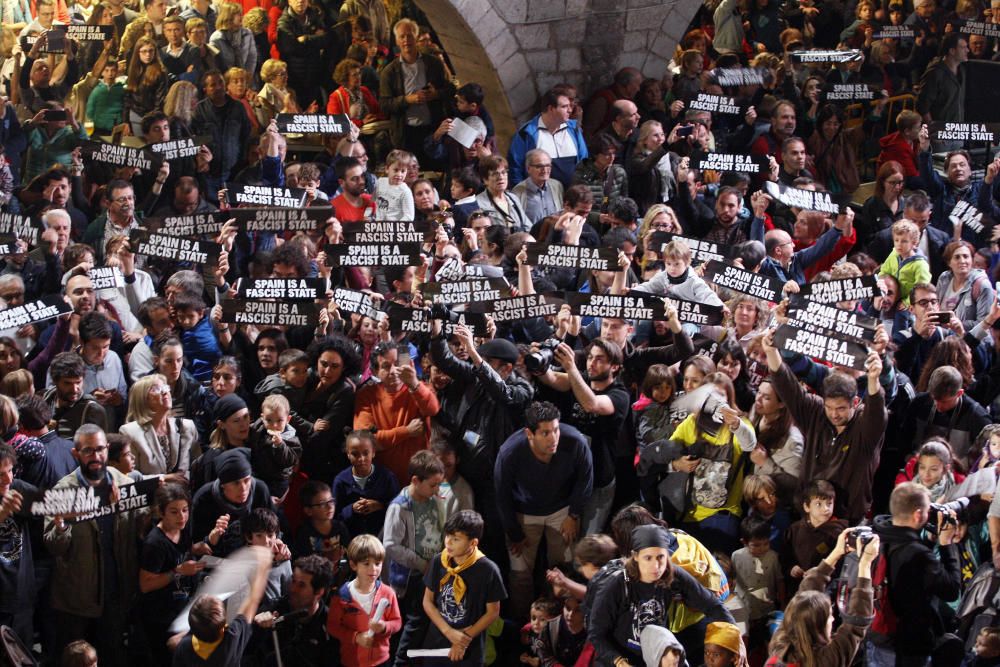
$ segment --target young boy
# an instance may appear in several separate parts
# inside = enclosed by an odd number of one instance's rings
[[[704,646],[705,664],[711,667],[749,667],[747,652],[747,648],[744,644],[739,628],[734,624],[726,622],[715,622],[707,624]]]
[[[445,501],[449,515],[460,510],[474,508],[473,491],[467,481],[458,474],[457,467],[457,454],[454,447],[442,433],[436,429],[431,437],[430,448],[441,461],[445,472],[445,476],[438,493]]]
[[[279,521],[276,513],[264,508],[258,508],[253,510],[242,526],[242,532],[245,543],[250,546],[267,548],[272,553],[272,565],[268,572],[266,587],[263,599],[260,604],[264,610],[272,610],[288,590],[292,579],[291,554],[287,547],[278,539]]]
[[[182,292],[175,297],[174,302],[175,320],[181,332],[180,337],[185,358],[190,360],[190,372],[199,383],[211,380],[212,370],[223,353],[209,317],[205,317],[206,305],[200,296]]]
[[[437,494],[444,477],[444,467],[434,453],[428,450],[420,450],[411,457],[408,470],[411,482],[391,501],[386,512],[384,528],[384,544],[389,562],[389,581],[400,600],[400,608],[406,622],[393,653],[405,660],[407,650],[420,647],[427,628],[428,618],[422,608],[424,575],[431,570],[430,563],[439,556],[445,536],[443,531],[447,517],[445,504]]]
[[[357,575],[354,579],[340,587],[338,594],[331,598],[327,627],[329,634],[340,641],[341,664],[347,667],[373,667],[385,663],[390,657],[390,637],[401,629],[402,622],[396,596],[391,587],[379,581],[386,550],[374,535],[365,534],[355,537],[348,546],[347,555],[351,570]]]
[[[960,667],[997,667],[1000,663],[1000,628],[994,627],[982,627],[978,635],[972,651],[963,660]]]
[[[789,582],[797,589],[797,583],[809,569],[814,567],[832,551],[836,544],[838,536],[847,526],[846,522],[833,517],[833,513],[836,493],[833,485],[824,480],[815,480],[808,485],[803,495],[803,518],[795,522],[789,527],[782,556],[784,570],[789,572],[791,578]]]
[[[673,297],[714,306],[722,306],[722,301],[700,277],[690,270],[691,250],[685,242],[674,238],[664,246],[663,251],[665,270],[648,281],[633,288],[635,290]]]
[[[487,136],[486,141],[490,142],[495,136],[495,130],[491,115],[483,104],[485,95],[480,83],[470,82],[457,89],[455,97],[455,103],[458,117],[464,120],[470,117],[476,116],[482,120],[485,127]]]
[[[900,298],[904,303],[909,304],[910,293],[914,285],[921,283],[931,283],[931,276],[928,259],[919,251],[919,244],[921,232],[915,223],[905,219],[895,222],[892,226],[893,250],[880,267],[879,275],[889,275],[896,279],[899,286]]]
[[[770,547],[770,525],[765,521],[755,516],[746,516],[741,523],[741,540],[745,547],[732,553],[732,562],[735,573],[737,595],[743,598],[749,609],[750,626],[749,631],[751,650],[767,642],[767,623],[769,614],[779,608],[784,599],[784,584],[778,556]]]
[[[301,165],[298,175],[298,187],[307,190],[307,205],[321,205],[325,206],[329,204],[329,196],[319,188],[321,181],[321,171],[319,166],[315,163],[308,162]]]
[[[507,596],[499,570],[495,564],[479,551],[478,544],[483,532],[483,518],[475,511],[463,510],[449,518],[445,524],[445,550],[432,561],[424,579],[423,609],[432,624],[424,641],[424,648],[449,648],[449,660],[467,665],[484,665],[485,630],[499,616],[500,604]]]
[[[135,481],[141,481],[143,478],[143,474],[136,470],[135,461],[135,457],[132,451],[128,437],[115,433],[107,433],[108,453],[108,466],[113,467],[123,474],[128,476]]]
[[[405,182],[409,164],[413,156],[406,151],[396,149],[390,152],[386,159],[387,176],[379,178],[376,185],[376,220],[394,221],[414,219],[415,210],[412,192]]]
[[[556,663],[567,666],[576,664],[587,642],[586,625],[581,601],[574,597],[565,597],[562,602],[562,613],[554,619],[548,622],[541,634],[541,642],[539,654],[542,664],[551,665]]]
[[[471,167],[454,169],[451,173],[450,192],[453,203],[452,208],[452,213],[455,223],[455,241],[461,241],[462,230],[468,226],[468,219],[470,214],[480,208],[476,202],[476,194],[482,187],[481,179]]]
[[[791,523],[791,516],[787,510],[778,507],[778,501],[777,486],[772,477],[765,474],[747,476],[744,481],[743,492],[744,500],[750,508],[749,515],[757,517],[767,522],[770,528],[770,534],[771,548],[777,553],[781,554],[784,544],[784,537]]]
[[[256,395],[262,401],[267,395],[279,394],[287,398],[290,405],[301,406],[307,397],[306,385],[309,377],[309,356],[303,351],[296,348],[288,348],[281,351],[278,355],[277,364],[278,370],[262,379],[253,390]],[[311,434],[313,425],[304,419],[295,411],[291,411],[291,423],[296,432],[303,434],[304,438]]]
[[[318,554],[326,558],[336,567],[343,555],[351,536],[346,526],[340,521],[334,518],[336,510],[334,499],[330,488],[326,483],[316,480],[308,480],[299,491],[300,502],[306,518],[299,527],[291,549],[295,559],[312,554]]]
[[[118,61],[114,58],[109,57],[101,73],[101,79],[87,98],[86,109],[87,117],[93,121],[94,125],[92,136],[106,136],[111,134],[114,128],[121,120],[124,95],[124,81],[118,81]]]
[[[302,446],[296,434],[296,430],[290,426],[290,403],[283,395],[273,394],[266,397],[261,407],[261,416],[252,426],[248,443],[251,451],[251,463],[255,476],[266,483],[277,505],[282,504],[289,487],[289,480],[302,455]]]
[[[263,548],[254,548],[253,553],[257,561],[257,568],[248,594],[235,617],[227,625],[225,605],[218,597],[203,595],[195,600],[188,614],[190,631],[179,643],[173,658],[173,667],[211,666],[216,667],[240,667],[244,653],[251,638],[252,628],[250,621],[255,615],[266,588],[273,557],[270,550]]]
[[[548,624],[553,620],[557,619],[561,616],[562,605],[558,600],[547,596],[543,596],[535,600],[530,607],[530,613],[529,622],[521,628],[521,643],[527,645],[528,651],[520,655],[520,662],[535,667],[540,667],[542,656],[542,637]]]
[[[350,535],[379,534],[385,525],[386,508],[399,492],[399,486],[395,476],[388,469],[374,464],[375,443],[372,431],[362,431],[350,432],[345,441],[346,451],[350,466],[337,474],[333,486],[333,494],[339,517],[347,527]]]

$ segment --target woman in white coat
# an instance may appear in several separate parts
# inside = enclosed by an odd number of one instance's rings
[[[129,406],[126,423],[120,428],[120,433],[129,438],[136,461],[136,468],[145,475],[188,473],[191,459],[201,454],[196,425],[189,419],[171,418],[172,398],[165,376],[158,374],[153,374],[139,379],[133,386],[129,395]]]

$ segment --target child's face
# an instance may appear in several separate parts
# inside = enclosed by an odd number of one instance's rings
[[[443,474],[436,474],[426,479],[422,480],[414,476],[411,480],[412,486],[412,490],[411,494],[414,499],[421,502],[428,500],[437,495],[440,486],[444,479]]]
[[[316,494],[303,509],[306,516],[313,520],[322,521],[328,521],[333,519],[335,512],[335,503],[331,491],[327,490]]]
[[[445,469],[445,473],[444,477],[446,480],[450,480],[454,478],[456,472],[457,458],[453,451],[448,451],[438,454],[438,457],[441,461]]]
[[[188,521],[189,515],[189,501],[181,499],[170,502],[163,511],[162,521],[163,527],[169,530],[180,530],[184,529]]]
[[[474,105],[470,103],[462,97],[457,94],[455,98],[456,105],[456,109],[461,113],[471,113],[475,110]]]
[[[284,431],[289,422],[289,413],[280,409],[270,409],[263,412],[261,417],[263,424],[268,431],[274,431],[280,433]]]
[[[445,549],[450,557],[457,560],[463,560],[471,554],[478,545],[478,539],[472,539],[462,532],[450,533],[445,535]],[[531,614],[535,614],[534,609]]]
[[[102,80],[109,86],[115,82],[113,81],[117,78],[118,72],[117,63],[113,64],[110,64],[104,67],[102,71]]]
[[[135,470],[135,456],[129,448],[123,449],[123,450],[121,455],[117,461],[111,461],[112,466],[124,474],[128,474]]]
[[[399,185],[403,183],[406,177],[407,171],[407,166],[403,163],[397,162],[388,166],[387,171],[387,176],[391,185]]]
[[[772,516],[776,510],[777,498],[775,494],[766,490],[760,490],[753,500],[753,509],[760,514],[766,517]]]
[[[275,533],[259,532],[254,532],[251,536],[249,543],[250,546],[258,546],[265,547],[272,551],[275,548],[277,540],[277,536]]]
[[[350,440],[347,446],[347,456],[352,467],[353,473],[359,477],[366,477],[371,474],[374,451],[369,441],[360,439],[356,437]]]
[[[991,636],[981,631],[977,637],[973,650],[977,656],[985,658],[991,658],[1000,656],[1000,642]]]
[[[545,626],[550,619],[547,616],[544,611],[540,609],[532,608],[530,614],[530,624],[532,632],[539,636],[544,630]]]
[[[804,505],[804,510],[811,525],[817,527],[829,521],[833,515],[834,502],[833,499],[815,497],[810,499],[808,503]]]
[[[934,456],[921,456],[918,460],[918,477],[921,485],[928,488],[933,486],[939,482],[943,477],[946,471],[946,467],[938,457]]]
[[[668,275],[673,278],[678,278],[684,274],[688,267],[688,263],[682,259],[678,258],[671,258],[669,257],[665,259],[665,269]]]
[[[913,251],[916,245],[915,239],[908,233],[901,234],[893,234],[893,246],[898,255],[902,257],[908,257]]]
[[[175,318],[178,325],[184,330],[190,330],[194,328],[202,318],[202,311],[197,309],[188,309],[180,310],[176,310]]]
[[[858,18],[863,21],[867,21],[871,20],[872,16],[872,10],[871,6],[867,5],[861,5],[858,10]]]
[[[304,387],[308,378],[308,365],[304,363],[295,363],[289,365],[279,371],[279,375],[284,382],[295,388],[300,388]]]
[[[567,625],[572,626],[578,626],[583,623],[583,612],[580,601],[577,598],[569,597],[564,600],[563,613],[563,617]]]
[[[671,398],[673,394],[673,387],[668,383],[663,383],[653,388],[651,398],[655,402],[661,404],[667,403]]]
[[[735,657],[733,653],[720,646],[712,644],[705,644],[704,651],[705,667],[727,667],[735,664]]]
[[[1000,458],[1000,434],[990,436],[988,447],[991,458]]]
[[[459,181],[453,180],[450,185],[450,193],[453,201],[457,201],[471,194]]]
[[[704,383],[705,374],[691,363],[684,371],[683,380],[683,388],[685,392],[690,392],[700,387]]]
[[[301,177],[298,181],[298,185],[297,187],[312,191],[314,192],[319,186],[320,182],[314,179],[301,179]]]
[[[370,585],[380,576],[382,569],[383,563],[372,558],[368,558],[358,563],[353,562],[349,562],[350,567],[356,574],[358,579],[363,583]]]
[[[760,538],[755,538],[745,542],[747,548],[750,555],[756,558],[760,558],[767,554],[770,548],[770,544],[769,540]]]

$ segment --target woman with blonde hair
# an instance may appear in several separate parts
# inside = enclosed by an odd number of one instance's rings
[[[168,116],[170,123],[170,135],[172,139],[188,138],[193,135],[190,128],[196,106],[199,100],[198,95],[198,89],[196,85],[187,81],[177,81],[170,87],[166,96],[163,111]]]
[[[160,60],[159,51],[155,41],[148,37],[142,37],[137,42],[128,70],[123,103],[123,120],[129,127],[133,136],[142,137],[142,119],[146,114],[163,108],[171,78]]]
[[[0,394],[15,398],[22,395],[34,393],[34,383],[32,374],[27,369],[17,369],[6,374],[0,381]]]
[[[243,26],[243,10],[240,4],[233,2],[224,2],[219,6],[215,32],[210,37],[209,44],[218,51],[216,58],[221,71],[226,71],[234,67],[241,68],[250,73],[254,73],[257,67],[258,57],[255,39],[252,32],[247,28]]]
[[[288,66],[284,61],[272,58],[265,61],[261,67],[260,78],[264,83],[253,102],[257,119],[261,127],[267,127],[271,119],[280,113],[294,113],[299,110],[295,99],[294,92],[288,86]]]
[[[653,204],[646,212],[639,226],[638,235],[639,246],[637,250],[641,257],[643,263],[660,259],[661,249],[648,244],[650,237],[657,232],[675,234],[683,234],[683,230],[674,210],[665,204]]]
[[[193,451],[196,456],[200,449],[195,423],[189,419],[171,418],[172,398],[166,378],[162,374],[155,373],[141,378],[135,382],[129,394],[129,406],[125,424],[121,426],[120,433],[128,438],[135,456],[137,469],[145,475],[188,473]]]

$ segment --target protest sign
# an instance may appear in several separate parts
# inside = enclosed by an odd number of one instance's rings
[[[502,278],[504,274],[502,267],[488,264],[467,264],[463,266],[464,277],[469,277]]]
[[[723,306],[714,306],[667,296],[665,300],[677,310],[678,318],[681,323],[688,323],[701,326],[709,326],[722,325],[724,318]],[[638,294],[636,291],[631,294]]]
[[[863,60],[864,56],[861,50],[857,49],[847,49],[843,50],[819,50],[795,51],[791,53],[793,60],[798,63],[836,63],[859,62]]]
[[[786,314],[790,326],[820,333],[832,333],[859,341],[874,342],[877,323],[876,318],[839,308],[834,305],[821,303],[795,294],[790,296],[789,307]]]
[[[104,42],[113,38],[114,25],[100,25],[72,24],[65,27],[65,36],[70,39],[80,42]]]
[[[980,35],[990,38],[1000,38],[1000,25],[991,23],[976,21],[964,21],[959,30],[962,33]]]
[[[67,25],[63,24],[58,25],[54,23],[51,30],[44,33],[45,37],[45,41],[40,49],[40,54],[61,54],[65,53],[65,42]],[[20,38],[20,42],[24,53],[29,53],[37,41],[42,38],[42,32],[29,35],[25,35]]]
[[[196,156],[199,150],[201,145],[205,145],[211,141],[211,138],[206,136],[199,136],[199,137],[180,139],[163,142],[149,144],[145,147],[155,154],[161,155],[163,159],[170,161],[185,158],[191,158]]]
[[[130,233],[129,244],[132,252],[138,255],[182,262],[188,262],[196,264],[217,264],[221,251],[221,245],[214,242],[190,239],[149,232],[141,229],[135,229]]]
[[[241,209],[232,209],[226,212],[215,212],[178,216],[154,217],[145,218],[142,222],[142,226],[149,232],[170,236],[183,237],[208,235],[209,236],[217,236],[223,224],[222,217]]]
[[[820,333],[803,329],[797,329],[787,324],[779,327],[774,334],[774,346],[783,351],[792,352],[855,370],[864,370],[868,349],[855,340],[844,339],[833,333]]]
[[[771,181],[766,181],[764,186],[768,194],[787,206],[826,213],[833,215],[838,215],[841,208],[828,192],[813,191],[795,188]]]
[[[971,141],[995,143],[1000,142],[1000,123],[977,123],[955,122],[932,122],[929,127],[929,132],[932,139],[940,141]]]
[[[23,216],[8,212],[0,212],[0,235],[12,238],[3,240],[12,242],[17,239],[21,239],[27,242],[31,246],[38,246],[41,232],[44,230],[42,224],[33,222],[29,216]]]
[[[442,282],[423,283],[420,287],[421,293],[433,303],[454,304],[493,300],[511,296],[510,284],[503,278],[476,278]]]
[[[566,302],[570,304],[573,314],[588,317],[603,317],[630,320],[662,320],[665,316],[665,305],[663,299],[652,295],[643,295],[639,293],[634,293],[627,295],[603,295],[569,292],[565,294]]]
[[[949,220],[954,227],[961,226],[972,230],[975,234],[979,235],[983,233],[985,226],[982,220],[983,214],[973,205],[963,200],[959,200],[949,214]]]
[[[412,308],[396,304],[388,304],[388,311],[389,325],[390,331],[406,333],[431,333],[431,323],[427,309]],[[442,331],[445,336],[451,336],[456,326],[463,325],[470,328],[475,336],[487,336],[485,313],[467,312],[460,312],[456,310],[452,313],[454,321],[442,321]]]
[[[706,93],[698,93],[697,98],[689,102],[687,108],[695,110],[706,111],[719,114],[740,115],[741,109],[734,97],[725,96]]]
[[[750,174],[767,173],[769,166],[767,159],[743,154],[712,153],[703,153],[693,160],[691,166],[698,170],[733,171]]]
[[[490,313],[495,322],[519,321],[531,318],[548,316],[556,314],[564,301],[562,294],[534,294],[500,299],[493,301],[478,301],[468,304],[465,313]]]
[[[545,267],[585,269],[601,271],[618,271],[622,270],[618,265],[618,252],[615,248],[609,247],[591,248],[582,246],[531,242],[527,244],[527,264],[531,266],[541,266]]]
[[[235,206],[242,205],[265,206],[292,208],[304,208],[307,190],[299,188],[288,188],[257,185],[232,184],[227,185],[227,193],[230,204]]]
[[[470,149],[479,138],[479,133],[468,124],[458,117],[456,117],[451,120],[452,125],[447,134],[466,149]]]
[[[875,92],[868,84],[845,84],[835,83],[828,86],[826,93],[826,101],[833,101],[852,102],[861,101],[867,101],[875,99]]]
[[[350,313],[355,313],[379,321],[385,317],[385,312],[377,309],[374,305],[372,298],[366,293],[345,288],[336,288],[334,291],[333,300],[339,310]]]
[[[41,491],[36,494],[26,493],[22,505],[31,516],[75,515],[66,518],[66,523],[77,523],[124,512],[149,508],[153,505],[156,491],[161,482],[160,476],[118,486],[119,496],[116,502],[112,503],[110,496],[110,485],[106,484],[97,489],[91,486],[79,486],[56,488]]]
[[[414,266],[421,266],[423,262],[420,245],[416,243],[372,244],[345,244],[326,244],[325,249],[327,266],[334,267]]]
[[[307,207],[305,208],[235,208],[217,214],[223,222],[231,218],[236,221],[237,229],[242,232],[310,232],[322,229],[330,218],[334,215],[331,207]]]
[[[662,232],[654,232],[650,237],[649,248],[662,253],[666,245],[673,240],[677,240],[686,244],[692,253],[692,265],[696,265],[714,260],[723,262],[733,256],[732,249],[728,246],[704,240]]]
[[[273,299],[290,301],[301,300],[313,300],[326,298],[326,278],[275,278],[245,279],[241,278],[238,283],[237,294],[240,298],[249,299]]]
[[[19,306],[0,310],[0,330],[6,330],[19,328],[28,324],[33,324],[54,318],[62,314],[71,312],[72,308],[61,295],[50,295],[40,299],[29,301]]]
[[[762,72],[756,69],[750,68],[717,68],[711,72],[720,86],[725,87],[732,87],[762,85],[764,80]]]
[[[361,222],[343,224],[344,241],[348,243],[419,243],[430,242],[434,241],[435,226],[432,221],[381,221],[368,220]]]
[[[706,267],[703,279],[708,283],[770,302],[778,302],[781,298],[781,294],[784,283],[778,278],[748,271],[735,266],[716,261],[710,261]]]
[[[228,299],[222,301],[222,322],[263,326],[299,326],[314,327],[318,325],[319,312],[323,305],[307,301],[288,303],[277,301],[263,301],[251,299]]]
[[[9,255],[18,254],[18,249],[15,243],[11,242],[4,243],[0,243],[0,257]]]
[[[350,133],[351,120],[347,114],[299,114],[279,113],[276,118],[279,133],[324,134],[346,134]]]
[[[124,276],[120,268],[116,266],[110,267],[96,267],[88,271],[88,275],[92,281],[94,290],[124,288],[125,285]]]
[[[154,153],[146,148],[139,148],[96,141],[84,141],[80,152],[85,160],[107,164],[118,167],[136,168],[145,172],[151,172],[159,169],[163,161],[163,157]]]
[[[890,39],[912,39],[916,36],[912,27],[904,25],[885,25],[873,34],[873,40]]]
[[[860,277],[808,283],[800,288],[800,295],[809,299],[823,303],[833,303],[866,299],[870,300],[881,294],[877,284],[877,278],[873,276],[864,276]]]

